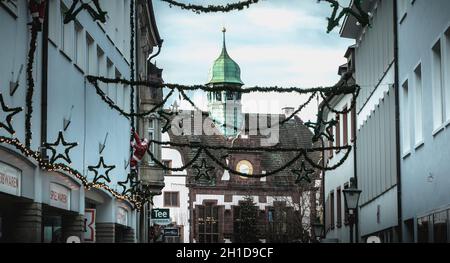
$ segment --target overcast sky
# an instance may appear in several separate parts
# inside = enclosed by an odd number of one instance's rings
[[[331,34],[326,34],[327,18],[332,10],[327,3],[319,3],[315,0],[266,0],[252,6],[248,9],[228,13],[198,14],[175,7],[170,8],[167,4],[158,0],[153,0],[155,13],[160,34],[164,41],[162,52],[156,59],[157,66],[164,69],[163,76],[166,83],[193,84],[205,84],[208,80],[209,70],[214,60],[219,56],[222,46],[222,26],[227,28],[227,49],[229,54],[240,66],[242,79],[246,86],[265,86],[304,87],[329,86],[335,84],[339,78],[337,74],[338,66],[346,62],[343,56],[346,50],[353,42],[339,37],[337,28]],[[280,113],[282,107],[298,107],[306,98],[297,95],[253,94],[243,96],[244,112],[257,112]],[[315,102],[299,116],[306,121],[315,118],[317,104]],[[202,92],[192,94],[193,100],[206,110],[206,97]],[[235,1],[196,1],[190,0],[182,2],[199,3],[226,3]],[[253,105],[249,110],[245,106]],[[187,109],[186,103],[181,104]]]

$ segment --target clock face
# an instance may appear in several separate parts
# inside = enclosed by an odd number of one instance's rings
[[[241,160],[237,165],[236,170],[241,173],[249,175],[252,175],[253,173],[253,168],[252,164],[249,161],[245,160]],[[246,177],[241,177],[244,178]]]

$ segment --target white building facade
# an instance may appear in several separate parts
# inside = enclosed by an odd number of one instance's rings
[[[449,141],[450,135],[449,129],[450,119],[450,15],[448,11],[450,7],[450,2],[444,0],[426,1],[420,0],[414,1],[398,0],[398,6],[399,74],[400,87],[401,131],[402,209],[403,237],[405,242],[428,242],[445,243],[449,242],[449,225],[450,194],[448,190],[450,184],[448,159],[450,155]]]
[[[62,0],[48,0],[46,8],[46,16],[42,31],[38,32],[35,59],[32,69],[34,81],[34,93],[31,98],[32,103],[31,128],[32,133],[30,150],[44,154],[49,159],[55,156],[49,148],[41,148],[46,143],[58,142],[58,137],[61,133],[67,143],[78,143],[68,151],[59,144],[55,146],[57,156],[65,156],[71,159],[56,158],[55,164],[61,163],[80,173],[86,180],[78,178],[68,171],[41,169],[38,161],[29,154],[21,152],[9,142],[16,139],[24,145],[26,140],[25,117],[31,106],[27,102],[29,80],[26,73],[30,40],[30,25],[31,17],[26,0],[0,2],[0,35],[4,36],[0,46],[2,60],[0,64],[1,94],[8,107],[23,107],[22,111],[16,114],[10,122],[16,133],[0,128],[1,141],[0,148],[0,173],[2,178],[6,178],[0,186],[0,240],[7,242],[66,242],[68,237],[75,236],[82,242],[137,242],[138,214],[131,202],[126,199],[116,197],[110,189],[119,193],[123,192],[117,183],[126,181],[130,169],[126,164],[130,156],[130,121],[109,107],[97,94],[95,89],[85,78],[89,75],[130,79],[130,54],[131,46],[130,11],[130,0],[100,1],[100,5],[107,14],[105,23],[94,21],[93,16],[83,9],[70,23],[63,23],[66,13],[72,5],[72,1]],[[131,87],[119,84],[100,84],[101,90],[118,106],[129,111],[131,100],[130,95]],[[105,177],[96,181],[107,186],[85,188],[86,182],[92,182],[96,176],[91,167],[103,164],[114,166]],[[107,167],[100,166],[98,175],[106,175]],[[10,88],[17,81],[18,89],[13,93]]]

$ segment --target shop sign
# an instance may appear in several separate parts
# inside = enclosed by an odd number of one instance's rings
[[[84,241],[87,242],[95,242],[95,237],[96,227],[95,223],[96,217],[96,209],[85,209],[84,224]]]
[[[152,209],[152,211],[151,218],[153,223],[159,225],[167,225],[171,223],[170,214],[170,210],[168,209]]]
[[[165,228],[164,231],[164,236],[167,237],[178,237],[180,236],[179,232],[179,228]]]
[[[17,196],[21,196],[21,175],[22,175],[21,171],[11,166],[4,163],[0,162],[0,192],[1,192]]]
[[[126,226],[128,226],[128,211],[125,209],[121,207],[117,207],[116,212],[116,223]]]
[[[71,192],[69,188],[66,187],[59,184],[54,183],[50,183],[50,205],[61,209],[70,210],[70,196]]]

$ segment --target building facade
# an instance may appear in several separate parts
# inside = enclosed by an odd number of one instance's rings
[[[341,37],[355,39],[355,81],[361,88],[356,107],[357,112],[356,155],[356,172],[357,186],[362,192],[359,204],[359,221],[357,235],[363,243],[368,236],[379,236],[383,242],[396,242],[401,240],[401,231],[399,227],[400,207],[399,199],[400,189],[398,154],[400,150],[398,144],[398,133],[399,125],[396,121],[398,100],[396,82],[396,44],[395,31],[396,1],[374,0],[372,1],[364,1],[363,8],[371,14],[370,26],[362,27],[352,15],[347,17],[341,29]]]
[[[280,147],[289,147],[295,145],[299,147],[311,148],[313,134],[297,116],[282,125],[277,124],[289,115],[279,114],[265,115],[240,112],[241,94],[222,90],[220,88],[242,87],[239,66],[229,56],[224,44],[221,54],[212,67],[209,84],[212,87],[218,87],[218,91],[208,93],[209,112],[191,111],[181,111],[177,117],[177,121],[171,121],[182,131],[170,130],[170,141],[194,146],[176,148],[181,154],[183,163],[190,163],[198,154],[198,158],[187,170],[187,183],[189,191],[190,231],[189,242],[202,243],[240,242],[241,207],[250,197],[257,209],[254,215],[258,239],[262,242],[284,242],[309,239],[311,218],[315,218],[315,209],[317,188],[314,183],[301,187],[295,184],[295,177],[289,169],[261,178],[252,175],[269,174],[293,158],[295,153],[261,151],[257,147],[267,147],[268,142]],[[223,165],[219,164],[204,152],[198,153],[198,148],[194,145],[205,145],[229,148],[210,150]],[[240,176],[228,171],[224,166],[246,175]],[[267,131],[274,131],[278,140],[274,143],[270,138],[273,134]],[[255,149],[251,151],[232,150],[232,147]],[[297,160],[293,169],[300,166],[301,161]],[[320,156],[310,156],[317,162]],[[270,122],[276,131],[269,128]],[[259,127],[254,126],[255,123],[259,123]]]
[[[450,119],[450,16],[447,11],[450,7],[450,3],[444,0],[432,1],[406,1],[398,0],[398,18],[399,66],[401,125],[401,149],[402,209],[403,237],[405,242],[431,242],[444,243],[449,242],[449,220],[450,194],[448,190],[450,180],[448,176],[449,136],[448,126]]]
[[[346,243],[350,242],[350,233],[348,217],[345,207],[344,195],[342,191],[350,187],[352,181],[355,177],[355,171],[354,154],[350,154],[344,164],[335,170],[323,172],[325,179],[323,180],[324,184],[325,214],[325,238],[331,242],[335,242]],[[329,110],[328,107],[324,107],[324,117],[325,121],[337,120],[337,125],[333,127],[331,133],[334,137],[334,141],[327,141],[325,146],[329,147],[354,146],[356,139],[356,107],[349,112],[347,112],[352,106],[353,96],[350,93],[327,98],[329,106],[340,112],[345,112],[344,114],[336,114]],[[341,77],[340,81],[336,84],[336,87],[344,86],[350,86],[355,84],[354,75],[355,66],[354,62],[355,56],[355,47],[351,46],[346,53],[347,63],[339,67],[338,73]],[[325,162],[331,167],[344,158],[345,151],[336,151],[330,150],[325,152]]]
[[[72,10],[72,1],[58,0],[46,1],[44,22],[41,31],[37,33],[37,44],[32,71],[34,82],[34,93],[31,97],[32,105],[27,100],[30,78],[26,73],[31,40],[29,2],[24,0],[0,2],[0,35],[9,36],[1,42],[1,93],[6,106],[24,108],[9,121],[15,133],[7,129],[0,129],[0,137],[8,139],[16,139],[22,143],[26,141],[25,113],[32,107],[31,124],[32,135],[30,149],[40,153],[46,159],[67,165],[78,171],[90,182],[96,180],[121,193],[119,182],[125,182],[130,169],[126,164],[130,154],[130,121],[111,109],[101,99],[92,85],[85,79],[88,75],[130,79],[131,50],[130,1],[100,1],[101,7],[107,14],[105,24],[94,20],[91,14],[84,9],[72,20],[67,19],[67,12]],[[101,187],[85,188],[82,180],[71,173],[56,169],[52,170],[42,169],[35,159],[7,143],[1,143],[0,148],[0,169],[3,180],[0,189],[0,240],[6,242],[66,242],[68,237],[76,236],[82,242],[137,242],[138,215],[131,202],[117,198],[110,192]],[[131,104],[131,88],[125,85],[100,83],[100,88],[115,104],[124,109],[129,109]],[[68,150],[62,143],[61,136],[68,143],[78,143]],[[115,165],[108,174],[106,165]],[[44,145],[55,142],[54,149]],[[97,174],[91,169],[98,164]]]

